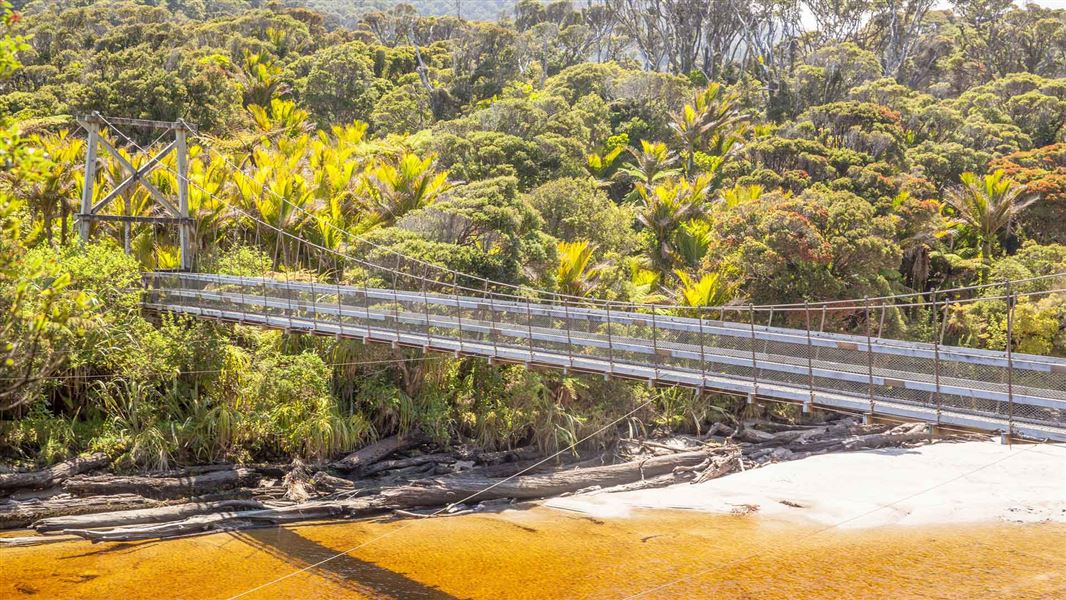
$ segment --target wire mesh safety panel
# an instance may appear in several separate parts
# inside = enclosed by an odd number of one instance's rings
[[[788,323],[803,322],[803,328],[773,326],[774,315],[760,317],[741,306],[692,317],[679,315],[677,310],[622,304],[541,303],[487,293],[477,296],[459,294],[463,289],[404,290],[195,273],[154,273],[146,275],[145,307],[220,320],[325,335],[333,335],[582,372],[595,373],[794,402],[1019,434],[1034,438],[1066,440],[1066,359],[895,340],[879,337],[824,332],[826,310],[793,309]]]

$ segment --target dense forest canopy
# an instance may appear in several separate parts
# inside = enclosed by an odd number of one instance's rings
[[[174,231],[144,222],[131,227],[128,255],[121,225],[97,222],[89,248],[76,244],[73,221],[83,186],[84,137],[71,117],[87,113],[161,120],[185,119],[198,128],[190,169],[198,269],[227,273],[284,272],[353,283],[371,280],[369,271],[329,269],[278,239],[261,239],[245,213],[330,250],[381,263],[396,253],[492,280],[580,296],[688,306],[851,299],[987,283],[987,301],[954,306],[941,316],[921,308],[895,311],[884,326],[896,337],[1000,349],[1007,343],[1001,282],[1066,272],[1066,10],[994,0],[851,0],[609,0],[582,5],[564,1],[367,3],[193,0],[161,2],[32,0],[5,12],[0,58],[0,221],[0,298],[4,388],[0,393],[3,452],[52,459],[90,446],[124,454],[136,466],[179,460],[249,459],[278,454],[328,455],[373,437],[419,426],[439,437],[500,447],[530,440],[558,448],[655,394],[646,423],[699,429],[718,408],[679,390],[659,391],[452,358],[369,367],[350,363],[403,356],[399,350],[141,314],[137,286],[140,270],[176,267]],[[1011,345],[1016,351],[1066,356],[1066,301],[1053,293],[1017,305]],[[145,191],[132,189],[113,208],[147,216],[157,209]],[[97,193],[125,177],[118,161],[101,157]],[[161,191],[176,189],[170,160],[149,178]],[[858,310],[829,327],[859,332],[866,324]],[[1061,278],[1019,283],[1022,292],[1049,291]],[[138,165],[147,158],[124,139],[112,139]],[[154,135],[135,131],[137,144],[152,145]]]

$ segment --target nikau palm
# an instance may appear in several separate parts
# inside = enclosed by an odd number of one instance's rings
[[[1009,233],[1015,217],[1039,198],[1036,194],[1025,194],[1025,187],[1006,177],[1001,169],[982,177],[972,173],[964,173],[961,177],[961,185],[948,193],[944,199],[956,212],[958,223],[971,228],[981,244],[982,259],[986,266],[990,266],[993,252],[993,244],[999,236]],[[985,272],[981,280],[988,278]]]
[[[673,166],[676,160],[676,155],[670,151],[664,143],[651,143],[645,140],[641,140],[641,151],[631,148],[629,152],[635,160],[634,164],[621,167],[619,171],[628,175],[636,181],[648,185],[653,185],[660,180],[676,175],[677,171]]]
[[[692,103],[686,104],[670,125],[681,148],[686,161],[685,167],[687,172],[691,172],[695,165],[695,155],[699,150],[713,157],[723,157],[734,150],[740,132],[745,126],[747,117],[741,113],[738,104],[739,98],[735,92],[724,93],[720,84],[712,83],[704,90],[696,95]]]
[[[646,185],[638,183],[636,188],[640,201],[637,213],[637,218],[641,225],[651,231],[656,243],[654,258],[664,270],[673,263],[676,253],[675,244],[675,232],[684,223],[702,215],[706,209],[705,202],[710,186],[709,177],[701,176],[691,183],[685,180],[669,181],[649,189]]]
[[[727,281],[724,274],[717,272],[706,273],[698,281],[682,270],[675,271],[681,285],[677,293],[680,303],[686,306],[697,307],[721,306],[733,299],[736,289],[736,285]]]
[[[26,200],[35,213],[39,214],[43,223],[43,230],[47,240],[50,244],[53,238],[52,223],[58,212],[60,220],[60,243],[65,244],[67,231],[67,217],[71,210],[76,193],[77,183],[78,160],[84,149],[84,141],[69,136],[68,131],[64,130],[55,135],[34,137],[34,142],[39,144],[48,160],[40,178],[30,183],[15,187],[16,193]]]
[[[361,189],[370,201],[371,208],[377,212],[378,220],[381,225],[391,225],[406,213],[432,204],[442,193],[448,189],[447,172],[434,172],[435,155],[423,159],[410,152],[404,152],[395,162],[382,160],[369,167],[364,174],[364,180]]]
[[[596,250],[596,245],[587,240],[578,240],[573,242],[560,241],[557,247],[559,261],[556,270],[556,280],[561,290],[567,294],[577,296],[584,296],[590,291],[596,278],[603,269],[603,265],[593,263],[593,257]]]

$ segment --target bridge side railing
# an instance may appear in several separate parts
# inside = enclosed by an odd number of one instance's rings
[[[993,418],[1062,426],[1066,404],[1066,361],[1028,355],[1001,356],[997,353],[950,347],[934,347],[932,358],[924,347],[873,338],[864,339],[806,330],[788,330],[718,319],[686,318],[653,310],[650,314],[497,300],[421,290],[416,292],[203,274],[170,273],[147,276],[149,306],[212,310],[238,320],[285,328],[360,337],[511,360],[660,381],[694,380],[697,387],[715,387],[704,382],[713,376],[744,383],[754,396],[766,396],[770,386],[806,391],[808,401],[818,405],[820,396],[831,394],[866,400],[868,412],[878,413],[889,402],[928,411],[935,419],[944,411],[959,411]]]

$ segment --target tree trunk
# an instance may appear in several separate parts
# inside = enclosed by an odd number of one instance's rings
[[[402,459],[380,461],[365,467],[361,472],[362,476],[367,476],[387,470],[400,469],[428,464],[432,463],[437,464],[450,464],[456,462],[456,458],[453,454],[447,453],[439,453],[435,454],[429,454]]]
[[[80,498],[65,494],[61,496],[27,502],[8,501],[0,504],[0,529],[25,527],[41,519],[69,515],[76,515],[157,507],[164,503],[132,494],[124,494],[85,498]]]
[[[424,437],[419,433],[412,433],[408,434],[398,434],[378,441],[358,450],[329,465],[337,470],[352,471],[363,469],[373,463],[401,450],[412,448],[424,442]]]
[[[243,487],[254,487],[261,476],[254,470],[242,469],[215,471],[200,475],[174,478],[158,478],[138,476],[114,476],[78,477],[67,480],[63,488],[73,494],[85,496],[93,495],[130,493],[153,498],[175,498],[200,496],[209,493]]]
[[[992,245],[991,240],[986,239],[982,241],[982,256],[984,267],[982,270],[980,278],[981,283],[988,283],[989,269],[991,268],[992,250]]]
[[[67,225],[69,210],[67,203],[64,200],[61,204],[60,243],[60,247],[65,247],[67,240]]]
[[[671,472],[674,468],[698,464],[707,458],[711,452],[707,450],[694,451],[650,458],[646,460],[598,467],[570,469],[544,474],[522,476],[507,480],[496,480],[484,477],[458,476],[427,481],[424,485],[409,485],[383,491],[381,495],[389,508],[412,508],[422,506],[439,506],[457,502],[473,502],[503,498],[528,499],[557,495],[595,486],[615,486]]]
[[[107,466],[111,460],[103,453],[95,453],[87,457],[78,457],[55,465],[45,470],[31,472],[0,474],[0,494],[21,489],[42,489],[61,482],[69,477]]]
[[[228,500],[226,501],[181,504],[164,507],[117,511],[87,515],[76,515],[45,518],[37,521],[30,526],[40,533],[74,529],[117,527],[139,524],[147,524],[165,522],[186,518],[190,516],[223,511],[263,509],[263,505],[257,500]]]
[[[301,520],[335,518],[343,515],[362,516],[382,512],[375,499],[360,498],[345,502],[317,503],[280,508],[248,511],[234,511],[195,515],[181,520],[158,524],[101,530],[79,529],[66,529],[65,533],[76,535],[95,542],[106,541],[125,541],[163,538],[205,532],[277,525]]]

